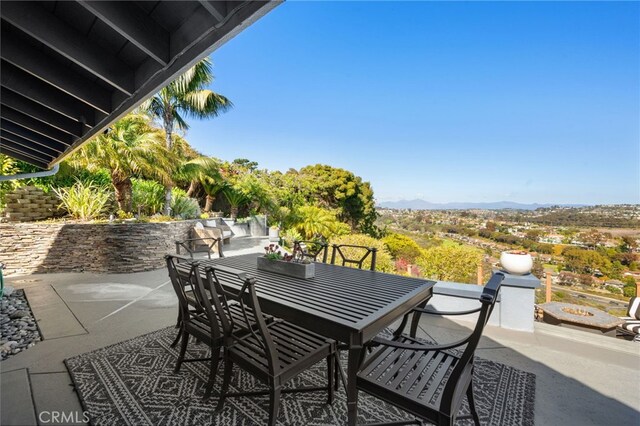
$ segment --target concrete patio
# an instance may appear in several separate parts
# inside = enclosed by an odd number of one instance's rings
[[[7,278],[7,283],[17,288],[24,288],[45,340],[1,363],[2,388],[1,425],[24,425],[47,423],[52,412],[77,413],[75,420],[82,424],[82,407],[71,385],[71,380],[63,363],[64,359],[175,324],[177,302],[165,269],[133,274],[61,273],[33,275]],[[540,425],[600,425],[604,424],[637,425],[640,421],[640,344],[544,324],[536,323],[534,333],[512,331],[488,326],[478,351],[478,356],[503,363],[536,374],[535,422]],[[423,317],[421,328],[437,340],[445,341],[467,331],[468,324]],[[267,241],[262,238],[238,238],[225,248],[226,256],[261,251]]]

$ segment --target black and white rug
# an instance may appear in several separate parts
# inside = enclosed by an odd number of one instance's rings
[[[221,413],[214,412],[217,400],[215,392],[208,402],[202,399],[208,374],[209,362],[183,363],[180,373],[174,375],[173,371],[179,350],[169,347],[178,330],[170,327],[104,348],[65,360],[82,404],[94,425],[264,425],[268,418],[268,396],[228,398]],[[534,425],[535,375],[494,362],[477,358],[474,381],[475,399],[481,423],[492,425]],[[346,423],[346,396],[342,386],[333,405],[326,405],[326,392],[283,394],[279,418],[279,425],[341,425]],[[406,419],[412,419],[408,414],[360,391],[358,424]],[[289,383],[294,387],[317,386],[326,383],[326,363],[321,362]],[[264,389],[263,385],[248,374],[235,367],[231,392]],[[208,357],[208,348],[203,344],[197,345],[190,343],[187,357],[201,358]],[[474,424],[469,418],[456,422],[461,425]],[[466,399],[462,409],[464,415],[469,413]],[[220,376],[215,387],[222,386]]]

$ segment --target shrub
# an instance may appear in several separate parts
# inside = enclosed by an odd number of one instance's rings
[[[373,247],[377,249],[376,270],[386,272],[394,272],[394,264],[391,256],[383,242],[363,234],[349,234],[335,237],[330,240],[330,244],[343,244],[356,245],[368,247]],[[357,258],[362,256],[361,250],[346,248],[342,252],[349,258]],[[370,257],[364,262],[363,269],[370,267]]]
[[[617,294],[622,294],[622,290],[615,286],[610,285],[606,285],[605,288],[605,290],[609,291],[610,293]]]
[[[152,180],[132,179],[132,203],[134,212],[140,212],[147,215],[152,215],[162,211],[165,193],[164,192],[164,187],[159,183]]]
[[[174,196],[171,205],[171,212],[174,217],[178,217],[184,219],[190,219],[197,218],[200,214],[200,209],[197,200],[182,195]]]
[[[77,179],[75,184],[69,188],[58,188],[53,190],[61,200],[60,207],[64,207],[74,218],[85,220],[89,220],[100,216],[110,198],[110,193],[106,187],[94,185],[92,181],[85,183]]]
[[[414,263],[416,258],[421,255],[421,248],[414,240],[407,236],[401,234],[393,233],[385,237],[383,241],[391,255],[395,260],[404,259],[410,263]]]
[[[288,249],[293,248],[293,242],[298,240],[304,240],[303,236],[294,228],[291,228],[284,231],[280,234],[282,241],[283,245]]]
[[[473,247],[456,244],[444,244],[439,246],[423,250],[421,256],[417,259],[417,263],[425,277],[445,281],[452,281],[464,283],[475,283],[477,276],[477,269],[482,260],[483,252],[479,249]]]

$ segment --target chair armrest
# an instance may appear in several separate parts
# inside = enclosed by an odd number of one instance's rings
[[[443,350],[450,349],[464,345],[471,338],[472,334],[463,339],[453,342],[446,344],[437,344],[435,345],[425,344],[405,343],[387,339],[376,337],[370,341],[376,344],[401,349],[405,349],[419,351],[426,351]]]
[[[437,315],[464,315],[478,312],[482,309],[482,305],[480,307],[468,310],[462,311],[440,311],[434,310],[427,308],[415,308],[411,311],[418,312],[426,314]]]

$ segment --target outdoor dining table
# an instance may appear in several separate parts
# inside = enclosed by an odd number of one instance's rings
[[[261,254],[249,254],[216,259],[199,261],[203,272],[206,266],[221,265],[241,270],[257,278],[256,292],[263,311],[348,345],[347,390],[348,425],[356,425],[358,392],[356,386],[356,377],[361,359],[363,345],[395,321],[430,298],[434,281],[322,263],[315,263],[315,277],[310,279],[296,278],[257,269],[257,258]],[[229,288],[236,291],[240,288]]]

